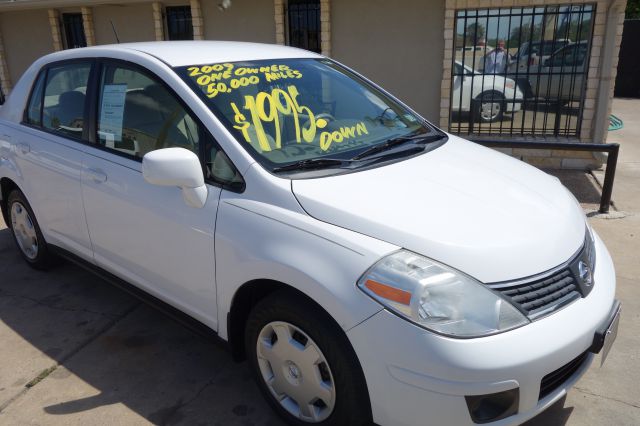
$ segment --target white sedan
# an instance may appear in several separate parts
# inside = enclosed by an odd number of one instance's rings
[[[495,74],[482,74],[455,60],[453,72],[453,89],[451,101],[452,111],[463,112],[470,112],[475,115],[475,119],[480,122],[493,122],[502,120],[504,112],[513,113],[518,111],[522,108],[523,94],[514,80]]]
[[[60,257],[74,260],[115,283],[128,286],[155,303],[183,313],[217,333],[238,359],[246,358],[258,384],[275,411],[291,424],[350,425],[425,425],[520,424],[559,400],[589,367],[598,351],[606,355],[615,336],[620,310],[616,297],[613,263],[602,241],[590,228],[578,203],[557,179],[519,161],[441,131],[391,95],[353,71],[326,57],[289,47],[225,42],[160,42],[72,49],[42,57],[27,70],[0,111],[0,179],[2,212],[25,262],[37,269],[47,269]]]

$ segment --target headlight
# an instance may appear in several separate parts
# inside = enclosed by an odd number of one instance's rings
[[[358,282],[359,288],[390,310],[416,324],[438,333],[453,337],[481,337],[509,330],[526,324],[530,321],[510,303],[476,280],[447,266],[407,250],[401,250],[382,259],[369,269]]]
[[[595,243],[595,235],[593,230],[586,216],[585,215],[584,219],[586,227],[586,235],[585,239],[586,249],[586,254],[588,259],[588,263],[591,271],[593,274],[595,271],[596,256]],[[573,193],[567,188],[563,186],[564,188],[569,195],[574,201],[578,209],[582,210],[582,207],[580,203]]]
[[[595,273],[596,261],[595,239],[595,235],[593,230],[587,219],[586,221],[587,235],[585,243],[587,244],[586,253],[590,269],[592,273]]]

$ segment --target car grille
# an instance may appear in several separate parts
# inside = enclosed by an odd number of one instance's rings
[[[595,255],[588,232],[586,239],[582,247],[571,260],[549,272],[525,279],[515,281],[487,284],[491,288],[500,293],[531,320],[539,319],[554,312],[572,302],[588,295],[592,288],[593,282],[586,283],[580,276],[579,262],[582,262],[589,265],[593,265],[593,256]]]
[[[589,352],[586,351],[565,365],[543,377],[540,388],[539,400],[550,394],[564,383],[581,367],[588,357]]]
[[[571,271],[567,268],[549,277],[525,283],[512,286],[504,287],[498,289],[503,295],[508,297],[512,303],[518,306],[531,320],[551,312],[581,297],[576,280]]]

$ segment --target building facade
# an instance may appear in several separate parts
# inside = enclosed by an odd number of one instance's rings
[[[327,55],[358,71],[389,90],[432,122],[449,131],[471,138],[597,142],[606,141],[626,0],[577,1],[573,0],[396,0],[167,0],[163,1],[117,0],[0,0],[0,86],[6,95],[30,64],[43,54],[67,48],[138,41],[185,39],[229,40],[289,44]],[[588,153],[541,150],[502,149],[507,153],[538,166],[572,168],[598,167],[603,159]],[[503,65],[490,71],[486,64],[497,57],[505,59]]]

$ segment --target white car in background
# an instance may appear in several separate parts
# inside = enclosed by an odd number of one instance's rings
[[[514,80],[495,74],[483,74],[455,60],[454,64],[453,87],[451,102],[453,112],[469,112],[475,114],[475,120],[482,122],[493,122],[502,120],[504,113],[514,113],[521,109],[524,96]]]
[[[33,268],[46,269],[59,256],[71,259],[112,282],[132,288],[139,295],[187,315],[222,338],[238,359],[246,358],[260,389],[275,411],[291,425],[426,425],[520,424],[560,400],[590,366],[598,352],[607,353],[613,341],[620,314],[613,263],[604,244],[588,224],[579,203],[557,179],[515,159],[441,131],[384,90],[353,71],[322,55],[288,47],[234,42],[156,42],[73,49],[48,55],[35,62],[23,75],[0,111],[0,205],[22,257]],[[503,83],[506,98],[517,97],[517,90],[497,75],[491,90]]]

